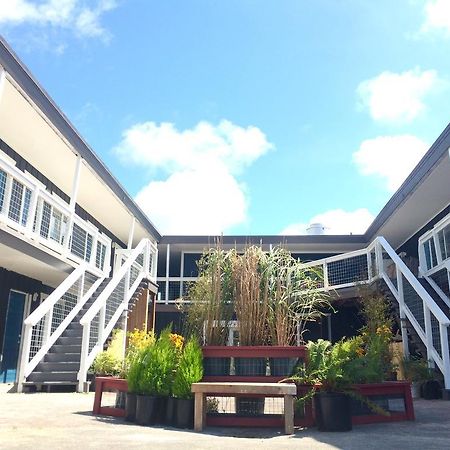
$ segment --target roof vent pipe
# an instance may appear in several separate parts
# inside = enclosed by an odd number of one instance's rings
[[[325,234],[325,227],[323,224],[319,223],[311,223],[306,230],[307,235],[321,235]]]

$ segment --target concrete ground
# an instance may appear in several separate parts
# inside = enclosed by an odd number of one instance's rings
[[[419,400],[415,402],[416,421],[373,425],[355,426],[352,432],[342,433],[329,433],[319,432],[315,429],[300,429],[292,436],[283,435],[282,430],[266,429],[207,428],[203,434],[160,427],[143,427],[127,423],[122,420],[106,417],[96,417],[92,415],[93,394],[56,393],[16,394],[6,393],[11,386],[0,384],[0,449],[77,449],[81,450],[95,448],[127,449],[144,448],[171,449],[259,449],[285,449],[302,447],[308,449],[407,449],[443,449],[450,448],[450,401],[433,401]]]

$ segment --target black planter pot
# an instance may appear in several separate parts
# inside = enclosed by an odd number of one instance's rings
[[[125,420],[127,421],[134,422],[136,419],[136,408],[137,396],[135,393],[131,393],[127,392],[126,394],[125,403]]]
[[[168,397],[167,402],[166,409],[165,424],[171,426],[175,426],[176,420],[176,399],[173,397]]]
[[[228,376],[230,373],[231,358],[223,357],[205,357],[203,360],[203,368],[204,376]]]
[[[293,373],[298,361],[298,358],[269,358],[270,372],[272,376],[291,376]]]
[[[235,359],[235,374],[238,376],[266,376],[266,362],[265,358],[246,358],[240,357]]]
[[[319,431],[343,432],[352,430],[352,423],[351,404],[350,397],[343,393],[325,392],[317,392],[314,397],[314,402],[316,417],[316,421]]]
[[[194,425],[194,399],[176,399],[176,408],[175,406],[176,414],[176,419],[175,423],[177,428],[184,428],[193,429]]]
[[[159,409],[160,397],[151,396],[143,395],[137,395],[136,410],[136,423],[142,425],[154,425],[159,417],[158,413]]]
[[[169,397],[156,397],[157,399],[155,422],[157,424],[166,424],[167,414],[167,409]]]
[[[427,380],[422,384],[420,389],[422,398],[430,400],[437,399],[443,398],[442,397],[442,389],[440,383],[436,380]]]

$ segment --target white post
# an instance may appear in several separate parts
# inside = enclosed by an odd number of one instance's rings
[[[324,262],[323,267],[324,286],[324,289],[327,290],[329,289],[328,270],[328,266],[326,262]]]
[[[380,243],[377,239],[375,243],[375,250],[376,262],[378,269],[378,273],[380,277],[384,274],[384,270],[382,252],[382,248]]]
[[[45,317],[42,342],[41,347],[45,345],[48,341],[50,337],[51,332],[51,328],[53,316],[53,308],[49,310],[45,316]]]
[[[166,249],[166,277],[165,296],[165,303],[168,304],[169,290],[169,277],[170,257],[170,244],[167,244]]]
[[[371,281],[373,277],[372,276],[372,261],[370,248],[368,249],[367,250],[367,254],[366,252],[367,260],[368,275],[367,280],[370,281]]]
[[[89,352],[90,329],[91,321],[89,323],[83,326],[83,335],[81,352],[80,359],[80,368],[78,376],[78,392],[84,392],[85,388],[87,369],[86,365]],[[100,326],[99,329],[100,332]]]
[[[434,361],[432,358],[433,338],[432,334],[431,317],[430,311],[428,307],[424,301],[423,302],[424,319],[425,325],[425,335],[426,339],[427,357],[428,362],[430,367],[434,367]]]
[[[136,220],[135,217],[132,217],[132,220],[129,232],[127,247],[128,250],[131,250],[132,248],[134,235],[135,225]]]
[[[32,326],[26,325],[25,324],[24,335],[22,340],[23,344],[20,363],[19,367],[19,371],[17,379],[18,384],[17,385],[17,392],[20,393],[23,391],[23,383],[25,380],[25,373],[26,367],[29,361],[29,355],[31,346],[32,332]]]
[[[34,219],[35,219],[38,203],[39,191],[40,193],[39,189],[36,185],[32,192],[28,214],[26,228],[26,235],[30,238],[33,233]],[[36,227],[36,232],[38,232],[38,230]]]
[[[440,324],[440,332],[441,350],[443,361],[444,386],[446,390],[450,390],[450,360],[449,345],[448,338],[449,340],[448,330],[448,326],[443,326],[445,325]]]
[[[398,291],[399,311],[401,331],[402,342],[403,354],[404,358],[409,358],[409,348],[407,331],[406,324],[406,316],[404,308],[404,300],[403,285],[403,281],[402,274],[398,266],[396,266],[396,271]]]
[[[80,176],[82,161],[81,155],[77,155],[77,159],[73,178],[72,189],[69,206],[71,210],[71,211],[75,211],[75,206],[76,204],[79,187]]]
[[[105,326],[105,322],[106,304],[104,304],[101,308],[99,312],[98,334],[98,340],[96,344],[97,345],[101,347],[103,344],[103,337]]]
[[[183,295],[183,286],[184,268],[184,252],[182,252],[181,255],[180,274],[180,280],[179,295],[180,299]]]

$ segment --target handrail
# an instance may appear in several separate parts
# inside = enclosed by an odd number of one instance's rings
[[[24,326],[23,345],[18,374],[18,392],[22,391],[24,381],[37,366],[84,305],[97,289],[104,277],[98,277],[88,271],[88,264],[82,264],[69,275],[36,310],[24,320]]]
[[[423,286],[418,281],[410,270],[388,243],[384,237],[377,237],[376,239],[382,246],[391,259],[399,268],[403,275],[418,294],[427,304],[428,307],[439,322],[443,325],[448,326],[450,325],[450,321]]]
[[[80,323],[83,327],[83,332],[80,362],[80,368],[78,374],[78,390],[82,393],[86,388],[87,371],[96,356],[103,348],[104,343],[123,313],[126,309],[131,298],[144,277],[152,279],[155,275],[156,261],[151,259],[153,254],[156,255],[156,248],[149,239],[143,238],[135,249],[131,251],[126,260],[113,276],[102,292],[81,319]],[[142,264],[137,260],[142,256]]]
[[[34,326],[48,312],[61,297],[80,277],[86,270],[87,266],[86,264],[82,264],[77,268],[71,272],[69,276],[47,297],[24,321],[24,326]]]
[[[146,239],[142,239],[138,245],[132,252],[127,260],[116,273],[113,278],[108,284],[103,291],[91,306],[88,311],[84,314],[80,321],[80,325],[85,325],[92,321],[96,314],[98,313],[106,299],[108,298],[114,289],[119,283],[134,262],[137,256],[141,253],[143,249],[147,244]]]

